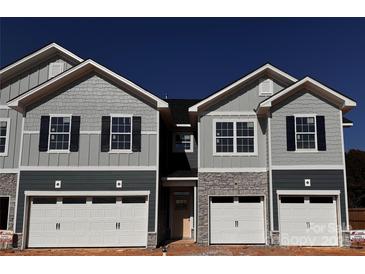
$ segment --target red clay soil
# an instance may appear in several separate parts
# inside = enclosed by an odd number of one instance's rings
[[[333,248],[289,247],[274,247],[252,246],[201,246],[194,244],[182,244],[176,245],[172,244],[168,248],[167,256],[320,256],[324,255],[341,256],[365,256],[365,248]],[[8,250],[6,251],[0,251],[0,256],[162,256],[162,248],[150,249],[142,249],[101,248],[88,248],[78,249],[69,248],[67,249],[29,249],[21,251]]]

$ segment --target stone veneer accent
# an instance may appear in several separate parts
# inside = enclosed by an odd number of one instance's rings
[[[265,196],[266,216],[266,231],[269,231],[268,196],[268,176],[267,172],[229,172],[219,173],[211,172],[203,173],[199,172],[198,177],[199,181],[198,182],[198,219],[197,223],[198,227],[197,232],[197,243],[205,245],[209,244],[209,199],[209,195],[256,195]]]
[[[156,248],[157,246],[157,233],[148,233],[147,246],[149,248]]]
[[[9,216],[8,221],[9,219],[8,226],[8,230],[14,230],[14,222],[15,208],[16,196],[17,178],[17,174],[15,173],[0,173],[0,196],[10,196]]]

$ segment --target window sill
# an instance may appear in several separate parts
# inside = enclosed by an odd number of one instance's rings
[[[0,153],[0,157],[7,157],[8,155],[8,153]]]
[[[317,153],[320,151],[311,149],[305,150],[307,149],[299,150],[298,149],[293,152],[298,153]]]
[[[258,97],[269,97],[273,95],[273,93],[263,93],[258,95],[260,96]]]
[[[134,152],[131,150],[111,150],[107,153],[112,154],[130,154]]]
[[[213,156],[221,156],[238,157],[236,156],[241,157],[254,157],[259,155],[256,153],[213,153]]]
[[[51,153],[60,154],[67,154],[71,152],[68,150],[48,150],[47,153],[53,154]]]

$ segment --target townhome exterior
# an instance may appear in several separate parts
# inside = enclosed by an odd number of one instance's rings
[[[18,238],[18,247],[113,247],[118,246],[155,247],[167,241],[186,239],[202,244],[239,244],[340,246],[349,244],[349,232],[344,151],[343,128],[352,124],[344,118],[344,114],[356,106],[355,101],[309,77],[299,80],[269,64],[264,65],[205,99],[161,99],[119,75],[91,60],[84,60],[56,44],[51,44],[1,70],[0,113],[1,133],[0,170],[0,188],[2,229],[13,230]]]

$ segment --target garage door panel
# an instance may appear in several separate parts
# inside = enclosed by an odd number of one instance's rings
[[[338,245],[337,216],[336,201],[332,198],[328,199],[328,197],[321,199],[321,197],[305,196],[305,203],[279,203],[280,210],[279,215],[279,222],[281,242],[282,245],[297,245],[320,246],[331,246]],[[319,201],[314,203],[313,201]]]
[[[260,197],[242,197],[238,198],[228,197],[215,197],[218,199],[212,199],[210,205],[210,240],[212,244],[227,244],[250,243],[265,243],[265,227],[264,216],[263,199]]]
[[[147,212],[148,204],[145,198],[136,197],[137,202],[124,204],[120,202],[116,202],[116,198],[103,197],[102,199],[88,199],[87,203],[85,197],[67,197],[59,200],[68,203],[46,204],[31,204],[28,246],[31,247],[93,247],[102,246],[106,247],[119,246],[146,246],[147,242],[147,231],[148,217]],[[60,223],[60,227],[56,229],[56,223]],[[119,228],[116,223],[120,224]],[[94,205],[92,201],[96,202]]]

